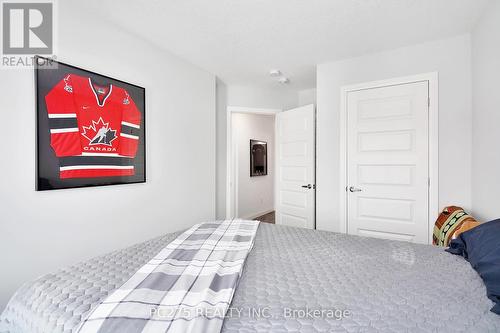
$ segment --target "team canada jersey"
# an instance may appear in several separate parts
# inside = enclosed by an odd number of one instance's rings
[[[60,163],[60,179],[99,177],[126,176],[134,175],[134,168],[133,161],[138,148],[141,120],[141,115],[134,102],[130,97],[126,90],[112,85],[105,86],[97,85],[90,78],[69,74],[54,87],[45,97],[47,108],[51,141],[51,145]]]

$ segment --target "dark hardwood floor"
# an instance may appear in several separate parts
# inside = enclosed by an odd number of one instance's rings
[[[269,213],[258,217],[253,220],[259,220],[257,221],[268,223],[275,224],[275,213],[274,211]]]

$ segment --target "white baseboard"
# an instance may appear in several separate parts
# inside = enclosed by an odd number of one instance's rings
[[[276,210],[273,207],[272,209],[268,209],[268,210],[257,213],[252,214],[239,218],[246,220],[252,220],[258,217],[272,212]]]

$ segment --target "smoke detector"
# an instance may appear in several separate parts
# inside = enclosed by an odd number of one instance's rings
[[[278,82],[282,84],[287,84],[291,81],[289,79],[285,77],[280,77],[282,78],[279,78]]]
[[[277,69],[272,69],[271,71],[270,69],[269,75],[272,77],[278,77],[282,75],[281,71]]]

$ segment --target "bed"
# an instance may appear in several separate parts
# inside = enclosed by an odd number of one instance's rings
[[[487,298],[484,284],[478,275],[463,258],[449,254],[437,247],[266,224],[261,222],[256,236],[254,246],[246,261],[243,272],[231,304],[233,310],[224,322],[222,332],[464,332],[500,332],[500,316],[490,312],[493,302]],[[75,332],[84,317],[104,299],[126,281],[145,263],[158,253],[163,247],[176,238],[179,233],[172,233],[44,276],[21,287],[13,297],[0,317],[0,333]]]

